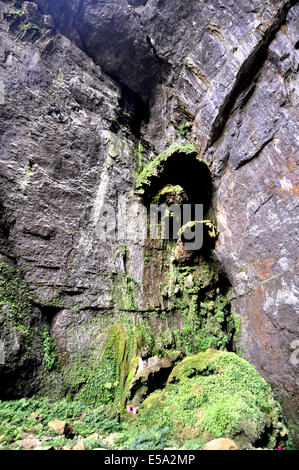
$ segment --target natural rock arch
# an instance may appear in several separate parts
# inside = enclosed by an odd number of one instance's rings
[[[203,159],[199,158],[196,150],[193,145],[189,145],[183,146],[175,144],[159,155],[152,161],[148,163],[138,178],[136,185],[136,193],[142,196],[144,203],[147,204],[152,201],[157,194],[167,185],[180,185],[186,193],[188,202],[192,204],[204,204],[204,215],[208,212],[211,202],[212,188],[212,184],[210,172],[206,163]]]

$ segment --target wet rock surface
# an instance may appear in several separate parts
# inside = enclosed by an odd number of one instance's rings
[[[283,406],[286,418],[291,425],[296,421],[297,363],[291,359],[298,333],[296,302],[298,295],[295,282],[296,224],[296,107],[298,100],[295,83],[298,57],[298,8],[293,1],[276,1],[188,2],[188,7],[179,0],[169,2],[161,0],[105,2],[38,0],[34,2],[1,1],[0,95],[1,177],[0,212],[0,252],[16,263],[32,292],[34,305],[50,325],[59,350],[67,354],[91,341],[90,326],[95,316],[108,317],[120,310],[137,314],[144,311],[144,275],[146,264],[142,243],[100,239],[98,229],[104,201],[117,212],[118,196],[124,195],[140,209],[140,203],[133,192],[137,170],[173,143],[193,143],[199,155],[208,162],[213,182],[213,208],[219,233],[215,253],[232,287],[231,296],[233,311],[241,316],[243,324],[240,342],[244,357],[250,361],[274,389]],[[13,329],[8,332],[10,354],[16,355],[20,346]],[[77,341],[63,340],[65,332],[75,327]],[[130,230],[136,228],[132,211],[128,217]],[[187,122],[194,124],[188,133],[180,127]],[[136,280],[128,283],[128,275]]]

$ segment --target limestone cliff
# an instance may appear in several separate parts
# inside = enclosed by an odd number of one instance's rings
[[[175,337],[175,332],[184,330],[184,311],[190,320],[192,302],[203,311],[200,328],[209,336],[213,328],[219,347],[242,352],[272,387],[283,406],[285,417],[291,428],[296,424],[298,360],[291,360],[298,339],[297,290],[295,282],[296,239],[296,113],[298,102],[296,79],[298,51],[298,5],[292,0],[117,0],[65,0],[5,1],[0,2],[0,121],[1,151],[0,236],[2,285],[18,277],[26,284],[32,308],[30,323],[6,322],[0,332],[10,362],[0,366],[0,370],[10,386],[0,386],[1,398],[19,396],[22,384],[26,383],[26,395],[36,392],[41,369],[49,362],[49,342],[44,334],[44,356],[37,347],[29,366],[23,359],[23,344],[36,343],[34,334],[30,339],[24,330],[34,328],[50,330],[64,368],[77,352],[99,351],[107,342],[106,328],[116,323],[121,315],[129,322],[142,323],[144,317],[164,348],[197,352],[195,343],[186,346],[186,336]],[[120,196],[125,196],[136,212],[129,213],[127,224],[131,232],[135,232],[138,215],[147,202],[136,190],[136,184],[146,165],[172,145],[177,145],[167,166],[162,168],[159,183],[153,182],[151,198],[168,184],[182,186],[191,201],[199,191],[205,206],[205,215],[217,228],[219,235],[206,253],[177,264],[169,255],[167,244],[100,238],[97,228],[105,203],[118,214]],[[4,312],[14,303],[4,291],[0,305]],[[241,316],[242,328],[236,345],[237,326],[232,314]],[[134,355],[148,356],[137,339]],[[124,361],[126,353],[118,331],[117,342]],[[211,328],[209,309],[214,313],[221,312]],[[130,375],[124,367],[122,378],[125,383]]]

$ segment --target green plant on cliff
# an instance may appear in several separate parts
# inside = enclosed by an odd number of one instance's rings
[[[76,395],[76,399],[81,400],[90,405],[106,404],[114,402],[117,388],[119,384],[118,380],[117,361],[117,346],[119,339],[119,329],[111,327],[108,332],[102,355],[100,357],[90,350],[86,357],[79,354],[72,356],[71,363],[64,371],[66,384],[74,388],[79,387],[79,391]]]
[[[138,310],[135,300],[136,293],[138,292],[138,283],[132,275],[122,272],[123,273],[112,274],[113,286],[113,297],[115,301],[117,308],[121,311],[134,311]]]
[[[0,332],[8,338],[13,334],[21,346],[20,351],[20,359],[16,358],[15,367],[20,365],[23,369],[27,368],[29,373],[26,376],[26,385],[29,385],[31,378],[36,389],[43,383],[45,379],[50,377],[48,373],[53,370],[59,371],[59,364],[55,345],[53,339],[50,334],[48,326],[41,324],[39,319],[34,314],[32,296],[27,284],[17,267],[11,262],[1,259],[0,264]],[[21,379],[16,381],[15,390],[16,396],[23,394],[24,383]],[[35,374],[37,370],[41,373],[37,379]],[[10,347],[8,342],[8,351]]]
[[[187,202],[187,196],[183,188],[179,185],[173,185],[169,184],[165,186],[164,186],[153,199],[153,204],[164,202],[164,201],[169,204],[182,204],[183,202]]]
[[[183,225],[178,232],[178,236],[181,237],[187,229],[190,229],[194,227],[198,224],[202,224],[207,227],[209,236],[212,238],[217,238],[218,234],[218,232],[214,224],[209,220],[197,220],[195,221],[190,221]]]
[[[27,284],[17,271],[12,265],[2,261],[0,264],[0,306],[2,313],[2,322],[7,323],[18,329],[23,333],[28,333],[28,330],[30,318],[30,313],[32,313],[32,306],[30,300],[30,296]]]
[[[91,348],[88,352],[73,354],[68,365],[63,371],[65,384],[66,388],[76,390],[75,398],[84,402],[90,405],[109,404],[116,406],[121,400],[127,378],[130,373],[130,367],[133,356],[134,341],[130,340],[130,327],[124,328],[120,321],[114,326],[108,326],[101,329],[102,334],[106,337],[99,353]]]
[[[138,142],[136,146],[134,148],[134,152],[136,156],[136,173],[139,174],[142,172],[144,164],[144,156],[143,158],[144,151],[143,147],[139,139]]]
[[[42,336],[42,341],[44,353],[43,361],[44,361],[45,368],[47,371],[51,371],[54,367],[58,367],[59,364],[57,355],[56,348],[54,341],[48,329],[49,328],[45,326],[42,331],[41,338]]]
[[[182,328],[173,328],[176,349],[183,349],[188,354],[193,354],[200,351],[204,351],[208,348],[225,349],[234,342],[236,328],[240,328],[240,324],[234,324],[237,319],[232,313],[230,303],[225,295],[216,294],[218,278],[217,265],[202,260],[199,266],[172,265],[168,275],[168,282],[166,290],[170,295],[170,310],[180,312],[183,322]],[[207,287],[211,289],[211,293],[207,299],[205,299]]]
[[[29,10],[25,9],[21,9],[21,5],[20,9],[10,10],[11,9],[6,9],[3,14],[5,20],[9,23],[10,27],[14,29],[14,31],[18,30],[20,34],[18,35],[22,39],[32,40],[34,41],[40,38],[46,38],[49,34],[52,29],[49,25],[45,23],[42,16],[38,17],[36,14],[32,14]],[[16,5],[17,9],[19,5]]]
[[[138,176],[135,187],[135,192],[140,195],[144,194],[144,187],[150,185],[150,180],[152,176],[157,176],[161,169],[161,165],[169,158],[174,155],[179,153],[187,157],[196,155],[196,150],[194,146],[190,144],[184,146],[177,144],[173,144],[166,150],[160,154],[153,160],[146,164],[143,170]]]
[[[23,15],[24,14],[24,10],[20,9],[21,10],[12,10],[8,9],[4,11],[4,17],[9,20],[11,19],[15,19]]]
[[[146,320],[140,321],[136,321],[127,314],[123,314],[117,321],[115,325],[102,326],[99,331],[105,338],[98,351],[95,342],[93,347],[89,350],[82,353],[78,352],[71,357],[63,371],[65,387],[70,390],[74,390],[75,399],[80,400],[90,405],[109,404],[113,406],[124,406],[126,398],[126,393],[128,386],[135,375],[138,364],[140,352],[142,348],[146,348],[150,351],[154,350],[156,344],[160,338],[154,336],[153,332]]]
[[[191,132],[193,124],[190,122],[185,122],[187,123],[182,123],[179,129],[178,134],[179,136],[184,138]]]

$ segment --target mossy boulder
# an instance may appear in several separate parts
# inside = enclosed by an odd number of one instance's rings
[[[202,440],[205,435],[215,438],[229,438],[234,439],[239,447],[244,449],[254,445],[270,448],[286,436],[287,432],[282,422],[280,405],[275,399],[270,387],[250,363],[233,353],[208,349],[208,350],[186,358],[175,367],[170,375],[165,389],[150,395],[143,403],[143,409],[139,418],[140,425],[157,424],[170,427],[174,439],[195,439]]]
[[[167,185],[163,187],[153,199],[152,203],[162,204],[160,203],[173,204],[181,204],[187,202],[188,199],[186,194],[183,188],[179,185],[177,185],[167,184]]]

